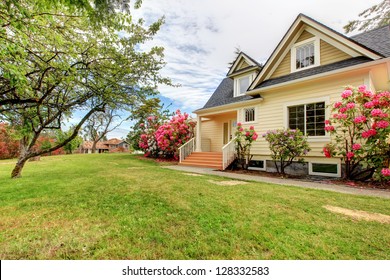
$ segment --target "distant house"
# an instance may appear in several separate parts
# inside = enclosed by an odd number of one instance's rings
[[[202,166],[224,169],[234,160],[234,135],[238,121],[246,127],[253,126],[260,135],[269,130],[281,128],[299,129],[307,135],[312,151],[304,158],[308,164],[292,166],[304,174],[322,175],[339,177],[341,173],[340,158],[325,158],[322,152],[322,147],[331,140],[330,134],[324,130],[325,121],[330,115],[330,104],[340,99],[340,94],[344,86],[350,85],[354,86],[365,85],[370,90],[389,90],[390,70],[390,25],[385,26],[350,37],[345,36],[307,16],[300,14],[293,23],[263,66],[243,52],[239,54],[227,74],[203,108],[196,110],[197,118],[197,126],[196,141],[191,140],[187,146],[181,150],[180,162],[185,165]],[[274,172],[274,166],[267,143],[261,136],[253,145],[251,151],[253,155],[250,165],[257,169]]]
[[[105,141],[101,141],[97,142],[96,147],[96,153],[113,152],[127,152],[129,149],[129,144],[124,140],[123,140],[115,138]],[[81,154],[82,153],[92,153],[92,151],[93,141],[84,141],[80,147],[79,149]]]

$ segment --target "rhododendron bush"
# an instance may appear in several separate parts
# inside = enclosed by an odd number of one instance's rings
[[[332,136],[332,142],[326,145],[323,150],[326,157],[341,157],[345,164],[344,177],[348,179],[359,180],[366,180],[372,178],[382,180],[390,180],[389,160],[390,156],[390,92],[384,92],[375,93],[367,90],[366,86],[362,85],[357,88],[347,87],[341,94],[342,100],[332,104],[332,113],[329,119],[325,121],[325,130],[329,132]]]
[[[178,148],[194,137],[194,130],[196,123],[189,119],[189,115],[186,113],[182,114],[180,110],[177,110],[174,116],[168,121],[164,123],[160,123],[155,117],[149,117],[147,126],[145,124],[145,133],[141,134],[141,140],[139,145],[145,152],[145,156],[158,157],[160,156],[178,159]]]
[[[248,169],[251,155],[250,156],[250,151],[252,143],[253,142],[258,138],[258,134],[255,131],[253,126],[250,126],[248,130],[243,128],[241,123],[237,123],[237,126],[235,134],[236,138],[235,137],[236,146],[237,160],[242,169]]]
[[[302,156],[307,154],[310,150],[307,140],[307,136],[304,136],[300,130],[288,129],[279,129],[277,130],[267,131],[263,136],[268,143],[271,152],[271,156],[274,161],[275,167],[278,173],[278,174],[285,175],[285,169],[289,166],[295,161],[300,163],[304,163]]]

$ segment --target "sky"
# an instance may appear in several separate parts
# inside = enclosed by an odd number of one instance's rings
[[[173,104],[169,107],[172,111],[180,108],[182,112],[191,113],[204,105],[227,73],[229,63],[235,59],[235,49],[239,49],[258,61],[264,63],[268,58],[297,16],[302,13],[322,23],[335,30],[344,34],[343,27],[350,20],[357,19],[359,13],[375,4],[379,4],[380,0],[239,0],[144,0],[141,8],[132,12],[135,18],[142,17],[147,25],[164,16],[165,23],[153,40],[143,47],[161,46],[165,48],[165,60],[167,64],[161,73],[165,76],[171,78],[174,84],[180,84],[180,87],[171,87],[163,85],[159,87],[160,97],[164,105]],[[108,137],[125,138],[130,129],[131,123],[125,121],[119,128],[109,134]]]

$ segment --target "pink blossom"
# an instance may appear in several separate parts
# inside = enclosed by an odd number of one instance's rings
[[[341,107],[339,110],[340,113],[345,113],[347,110],[347,108],[345,107]]]
[[[254,141],[258,138],[258,134],[256,133],[255,132],[252,136],[252,138]]]
[[[366,85],[361,85],[358,87],[358,91],[361,92],[365,92],[366,90]]]
[[[373,102],[371,100],[370,102],[366,102],[363,106],[368,109],[369,109],[375,106]]]
[[[330,121],[329,120],[325,120],[325,124],[328,125],[330,124]]]
[[[371,115],[374,117],[379,116],[384,113],[382,111],[381,109],[380,109],[374,109],[371,111]]]
[[[241,132],[244,130],[241,126],[239,129],[240,133]]]
[[[250,132],[248,131],[246,131],[245,136],[250,136]]]
[[[354,157],[354,153],[352,152],[348,152],[347,155],[346,154],[348,160],[350,160]]]
[[[346,119],[349,117],[345,114],[338,114],[337,117],[339,119]]]
[[[238,127],[242,126],[242,125],[239,121],[237,124]]]
[[[359,116],[355,118],[354,121],[356,123],[363,123],[367,121],[367,118],[364,116]]]
[[[371,130],[365,131],[363,132],[362,135],[363,138],[368,138],[377,134],[377,131],[374,129],[369,129]]]
[[[389,122],[384,120],[379,121],[377,123],[377,127],[380,128],[384,129],[388,127],[389,126]]]
[[[330,132],[330,131],[334,131],[335,130],[334,126],[330,126],[332,125],[328,126],[325,126],[325,131]]]
[[[345,106],[349,109],[351,109],[355,108],[356,104],[352,102],[349,103]]]
[[[384,168],[381,170],[381,174],[385,177],[390,177],[390,168]]]
[[[334,108],[338,108],[342,106],[342,102],[337,102],[334,104]]]
[[[345,90],[344,90],[341,96],[344,100],[345,99],[351,96],[353,92],[349,89]]]
[[[355,150],[360,150],[361,149],[361,145],[357,143],[355,144],[353,144],[352,149]]]
[[[250,126],[249,130],[250,128],[250,130],[254,130],[254,126]]]
[[[333,157],[331,155],[331,151],[326,147],[323,148],[323,152],[325,156],[325,157],[329,158]]]

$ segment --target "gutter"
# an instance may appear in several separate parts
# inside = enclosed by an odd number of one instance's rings
[[[198,115],[199,113],[204,114],[210,114],[221,113],[229,111],[233,111],[230,109],[236,109],[236,107],[240,106],[244,106],[248,104],[257,103],[263,101],[263,98],[261,97],[253,99],[241,101],[227,104],[213,107],[203,109],[199,109],[192,112],[193,113]]]

